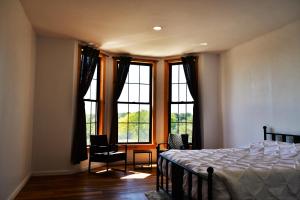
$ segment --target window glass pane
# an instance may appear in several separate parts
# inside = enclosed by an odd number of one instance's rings
[[[150,91],[151,77],[150,79],[151,71],[151,67],[147,65],[141,65],[131,64],[129,70],[125,85],[121,95],[118,101],[126,103],[127,104],[123,104],[119,103],[118,112],[119,116],[118,120],[119,124],[119,131],[118,142],[134,143],[145,142],[151,142],[151,137],[149,140],[150,133],[149,129],[151,125],[150,122],[150,114],[151,110],[150,105]],[[120,124],[121,121],[125,124]],[[144,104],[140,104],[141,101]]]
[[[94,135],[98,133],[97,126],[98,122],[97,115],[98,112],[97,107],[98,102],[97,91],[98,84],[97,86],[98,70],[99,66],[96,66],[95,72],[94,72],[92,80],[88,90],[84,97],[85,101],[85,105],[86,123],[86,135],[87,145],[90,145],[90,135]],[[94,101],[89,101],[91,100],[96,100]]]
[[[128,142],[134,143],[132,142],[138,142],[138,124],[136,123],[129,123],[128,136]]]
[[[86,133],[87,145],[90,145],[90,124],[86,124]]]
[[[86,132],[88,136],[90,135],[91,131],[91,124],[90,123],[86,123]]]
[[[187,84],[183,66],[182,63],[178,65],[172,65],[171,67],[172,71],[170,83],[171,85],[171,102],[174,102],[171,104],[170,119],[170,132],[176,134],[183,134],[187,133],[190,134],[189,141],[192,141],[192,133],[193,111],[193,103],[186,103],[189,102],[193,102],[193,98],[192,98]],[[175,103],[178,102],[178,104]]]
[[[179,122],[186,122],[186,104],[179,104]]]
[[[150,84],[150,80],[149,82],[150,76],[150,68],[149,66],[141,65],[140,66],[140,83],[146,84]]]
[[[139,142],[150,142],[149,139],[149,124],[147,123],[142,123],[140,124],[139,125]]]
[[[187,132],[186,132],[189,136],[189,137],[188,141],[191,142],[192,142],[192,123],[187,123]]]
[[[193,120],[193,104],[187,104],[187,120],[188,122],[192,122]]]
[[[186,101],[186,91],[187,87],[186,89],[186,84],[180,84],[179,87],[179,93],[180,91],[179,97],[179,101]]]
[[[128,102],[128,84],[125,84],[123,88],[122,92],[118,100],[118,101],[123,102]]]
[[[87,145],[90,145],[90,136],[88,134],[86,135]]]
[[[118,123],[118,141],[119,143],[123,143],[127,142],[127,123]]]
[[[186,83],[186,79],[183,67],[182,63],[180,66],[179,64],[179,83]]]
[[[126,78],[125,83],[129,83],[129,73],[128,73]]]
[[[149,120],[150,118],[150,114],[149,110],[150,106],[148,105],[142,105],[141,103],[140,108],[140,122],[147,122],[151,121]]]
[[[97,87],[97,67],[96,67],[91,83],[87,92],[84,97],[84,99],[91,99],[91,98],[95,100],[96,99]]]
[[[90,99],[91,97],[91,86],[90,86],[87,92],[84,97],[84,99]]]
[[[91,128],[91,135],[95,135],[97,131],[96,130],[96,124],[94,123],[92,123],[90,124]]]
[[[118,104],[118,121],[121,122],[128,122],[128,104]]]
[[[96,103],[95,102],[91,102],[91,111],[90,118],[90,122],[96,122]]]
[[[178,134],[178,123],[171,123],[171,131],[170,129],[171,134]]]
[[[94,74],[92,79],[97,79],[97,70],[98,66],[96,66]]]
[[[137,104],[129,104],[129,122],[139,122],[139,105]]]
[[[179,127],[179,134],[183,134],[186,133],[186,123],[178,123]]]
[[[190,102],[194,101],[189,90],[188,85],[186,85],[187,89],[186,87],[187,93],[187,101]]]
[[[171,98],[172,102],[178,102],[179,101],[178,96],[178,89],[179,85],[177,84],[172,84],[172,100]]]
[[[88,121],[87,115],[88,116],[91,112],[91,102],[89,101],[85,101],[85,109],[86,117],[86,121]]]
[[[178,83],[179,81],[179,77],[178,73],[179,69],[178,65],[172,65],[172,73],[171,71],[172,74],[171,79],[172,83]]]
[[[133,65],[131,64],[129,68],[129,74],[128,72],[129,79],[129,83],[139,83],[139,65]]]
[[[150,101],[149,94],[149,85],[140,85],[140,102],[148,102]]]
[[[176,104],[171,104],[171,122],[178,122],[178,111],[179,107],[178,106],[180,105]]]
[[[129,84],[129,102],[139,102],[139,84]]]
[[[91,93],[90,99],[96,100],[97,86],[97,81],[95,80],[94,79],[91,83],[90,87]]]

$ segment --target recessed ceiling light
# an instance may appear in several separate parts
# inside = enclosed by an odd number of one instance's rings
[[[162,30],[162,27],[160,26],[155,26],[154,25],[153,30],[158,31]]]
[[[199,45],[203,46],[207,46],[209,44],[205,42],[200,43]]]

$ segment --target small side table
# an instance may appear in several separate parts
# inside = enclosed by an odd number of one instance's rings
[[[135,159],[135,155],[138,154],[148,154],[148,166],[150,166],[152,170],[152,151],[150,150],[133,150],[133,165],[135,170],[136,168]],[[143,166],[142,164],[141,166]]]

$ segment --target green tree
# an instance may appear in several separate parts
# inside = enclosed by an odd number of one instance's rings
[[[181,114],[175,113],[171,113],[171,125],[170,123],[171,128],[170,132],[173,134],[182,134],[186,133],[189,134],[189,141],[191,141],[192,135],[192,127],[193,117],[192,113],[179,113]]]
[[[119,113],[119,117],[118,122],[119,122],[118,129],[118,137],[119,141],[123,142],[127,142],[127,134],[128,132],[128,142],[149,142],[149,118],[150,114],[149,111],[145,110],[141,110],[140,112],[124,113]]]
[[[90,135],[98,134],[97,133],[97,132],[95,124],[96,116],[94,115],[86,115],[86,131],[87,145],[90,145]]]

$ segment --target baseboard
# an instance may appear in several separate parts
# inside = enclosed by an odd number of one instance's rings
[[[8,198],[8,200],[12,200],[16,198],[19,193],[26,184],[31,176],[31,173],[29,173],[20,183],[18,186]]]
[[[75,171],[77,170],[50,170],[48,171],[36,171],[32,172],[32,176],[45,176],[60,175],[67,175],[76,173]]]

